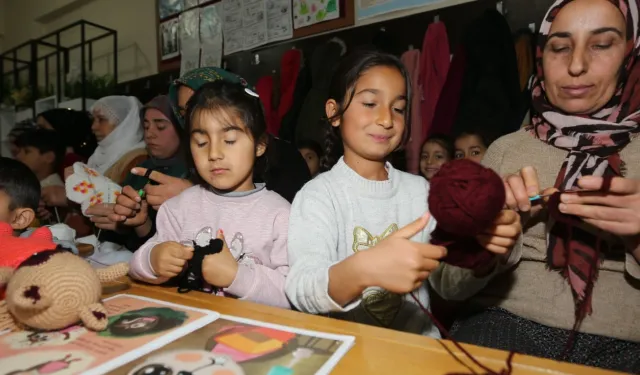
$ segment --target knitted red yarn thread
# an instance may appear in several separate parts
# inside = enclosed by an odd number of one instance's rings
[[[492,261],[494,255],[480,246],[475,237],[490,227],[503,208],[505,203],[506,195],[503,181],[495,172],[472,161],[464,159],[460,159],[444,164],[438,173],[432,178],[428,201],[431,214],[437,221],[437,226],[431,237],[431,243],[447,247],[448,254],[442,261],[449,264],[463,268],[474,269]]]

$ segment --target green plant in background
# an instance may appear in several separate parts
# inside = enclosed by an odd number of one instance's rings
[[[100,76],[90,72],[86,76],[86,89],[85,98],[95,99],[99,99],[105,96],[113,95],[116,85],[112,75],[109,74]],[[75,78],[65,83],[65,97],[72,99],[82,97],[82,81],[78,78]]]

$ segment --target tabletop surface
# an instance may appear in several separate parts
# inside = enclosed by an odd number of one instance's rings
[[[339,362],[331,374],[481,374],[485,373],[448,340],[436,340],[428,337],[389,330],[345,321],[280,309],[230,298],[219,297],[197,292],[178,294],[174,288],[147,285],[124,280],[105,287],[105,295],[121,293],[133,294],[184,305],[216,311],[225,314],[293,327],[323,332],[355,336],[355,344]],[[513,375],[538,374],[575,374],[586,375],[617,374],[613,372],[516,354],[512,361]],[[507,352],[468,345],[463,345],[479,362],[499,373],[506,368]]]

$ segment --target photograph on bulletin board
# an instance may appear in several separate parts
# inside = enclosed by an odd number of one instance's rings
[[[179,35],[179,18],[175,18],[161,23],[159,29],[159,33],[161,48],[161,59],[164,60],[170,59],[179,56],[180,52]]]
[[[185,10],[190,9],[199,5],[199,0],[184,0],[184,8]]]
[[[162,20],[172,16],[178,14],[184,10],[184,0],[158,0],[159,13],[159,17],[161,21]]]
[[[293,0],[293,19],[294,29],[305,27],[322,22],[336,19],[340,17],[340,0]]]
[[[446,0],[355,0],[357,5],[356,8],[356,18],[360,20],[376,16],[383,14],[425,5],[433,3],[438,3]]]

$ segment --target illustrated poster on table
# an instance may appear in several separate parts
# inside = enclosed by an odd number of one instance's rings
[[[267,375],[285,375],[328,374],[355,342],[353,337],[315,332],[223,315],[218,320],[156,351],[144,359],[140,359],[111,372],[110,375],[176,374],[180,373],[240,375],[246,374]]]
[[[123,294],[105,300],[104,304],[108,312],[109,323],[107,329],[101,332],[92,332],[79,325],[53,332],[34,332],[24,331],[0,335],[0,374],[7,375],[28,374],[45,375],[102,374],[120,367],[210,323],[220,315],[212,312],[145,298]]]

